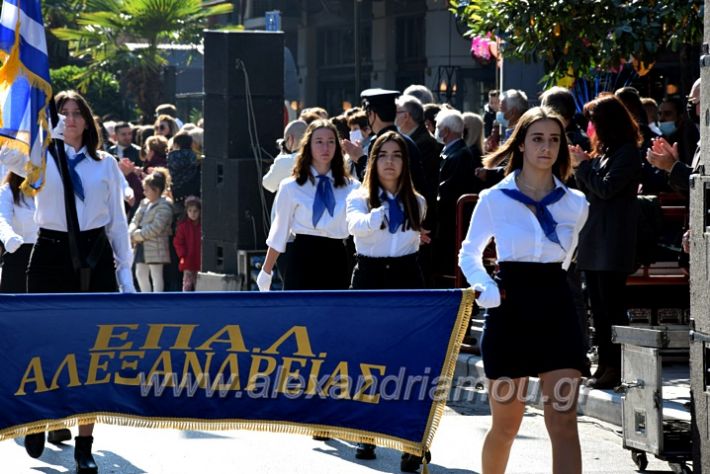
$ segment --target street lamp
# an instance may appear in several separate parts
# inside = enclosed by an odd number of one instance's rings
[[[446,65],[438,67],[437,77],[438,93],[439,100],[441,103],[445,97],[447,103],[450,103],[452,98],[457,93],[458,85],[458,74],[459,66]]]

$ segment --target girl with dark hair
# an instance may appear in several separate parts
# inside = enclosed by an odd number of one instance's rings
[[[587,218],[588,204],[582,193],[564,185],[570,171],[570,159],[562,120],[549,109],[537,107],[526,111],[519,120],[511,136],[496,154],[507,160],[506,177],[496,185],[481,192],[459,254],[459,264],[467,280],[476,292],[478,306],[487,309],[481,345],[492,416],[492,425],[486,435],[482,452],[483,473],[504,473],[511,447],[523,417],[528,376],[540,377],[543,398],[547,400],[544,409],[545,422],[552,444],[553,472],[582,473],[581,456],[576,419],[576,404],[580,378],[586,370],[586,359],[582,334],[566,276],[577,242],[579,233]],[[495,280],[488,275],[482,263],[483,252],[492,237],[496,240],[499,270]]]
[[[291,177],[282,181],[275,197],[272,226],[266,242],[268,247],[266,258],[257,279],[260,291],[268,291],[271,285],[272,271],[279,254],[284,253],[290,234],[295,235],[284,285],[284,290],[335,290],[348,288],[349,272],[345,240],[349,237],[346,220],[346,198],[351,191],[359,186],[359,182],[349,177],[345,167],[342,151],[335,126],[325,119],[312,121],[305,132]]]
[[[371,148],[362,187],[347,197],[347,216],[348,230],[354,237],[357,262],[352,274],[351,289],[415,289],[424,288],[424,279],[418,261],[421,225],[426,212],[426,199],[416,192],[413,187],[407,145],[403,138],[396,132],[390,131],[378,137]],[[359,442],[356,453],[357,459],[375,459],[375,445]],[[419,468],[420,461],[418,457],[404,454],[402,458],[402,471],[413,472]]]
[[[353,235],[357,256],[357,262],[352,275],[351,288],[356,289],[424,288],[424,283],[421,270],[417,262],[421,225],[426,209],[424,198],[413,189],[406,143],[397,132],[387,132],[376,140],[371,150],[363,185],[360,189],[349,196],[347,202],[347,220],[349,233]]]
[[[5,251],[2,256],[2,272],[0,280],[0,293],[23,293],[27,292],[26,281],[26,273],[32,247],[36,241],[38,228],[34,221],[35,204],[33,199],[26,197],[20,188],[24,178],[12,172],[8,172],[0,189],[0,240],[3,244]]]
[[[73,185],[79,229],[77,241],[80,255],[85,258],[90,254],[97,256],[91,269],[88,292],[135,292],[131,273],[132,253],[128,237],[127,223],[123,201],[123,177],[114,158],[101,150],[101,140],[90,106],[80,94],[74,91],[62,91],[55,96],[58,113],[64,116],[63,136],[70,178]],[[59,168],[51,147],[47,159],[43,186],[35,198],[35,221],[39,228],[37,239],[31,253],[27,271],[27,288],[29,293],[74,293],[82,291],[81,280],[72,263],[65,206],[64,187]],[[75,438],[74,456],[77,463],[76,472],[80,474],[95,474],[98,468],[91,454],[93,424],[79,426],[79,436]],[[24,442],[28,454],[35,458],[42,454],[45,442],[45,432],[26,435]],[[10,153],[4,149],[2,155],[5,165],[17,174],[25,176],[24,164],[29,157]],[[48,440],[54,444],[71,439],[71,433],[67,428],[49,432]]]
[[[128,230],[131,241],[135,247],[136,276],[141,292],[160,292],[164,291],[163,266],[171,262],[169,244],[169,237],[172,229],[173,213],[172,203],[163,194],[169,186],[170,177],[167,169],[158,167],[154,169],[143,181],[143,191],[145,196],[132,220]]]
[[[597,369],[586,385],[600,389],[612,389],[620,383],[621,356],[619,344],[611,344],[611,325],[628,325],[624,302],[624,294],[627,276],[634,270],[639,208],[637,195],[641,171],[641,160],[638,149],[642,141],[638,126],[622,102],[614,96],[604,96],[593,101],[585,107],[591,123],[593,151],[591,156],[578,147],[569,147],[575,171],[575,177],[580,190],[585,193],[590,203],[589,219],[581,234],[576,268],[585,272],[587,286],[598,348],[599,361]]]

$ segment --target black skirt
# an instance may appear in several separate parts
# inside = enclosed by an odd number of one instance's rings
[[[73,268],[69,250],[68,236],[67,232],[54,231],[40,228],[37,241],[33,248],[27,272],[27,289],[29,293],[75,293],[81,291],[79,276]],[[95,254],[96,263],[91,273],[89,292],[114,292],[118,291],[112,247],[106,238],[104,228],[98,228],[79,233],[78,244],[79,250],[82,256],[90,255],[97,244],[99,252]]]
[[[302,234],[298,234],[289,249],[290,256],[288,264],[288,270],[285,276],[284,290],[343,290],[348,288],[349,284],[348,263],[345,240],[314,236]]]
[[[4,253],[2,257],[2,275],[0,279],[0,293],[25,293],[27,290],[26,284],[27,280],[27,269],[33,244],[23,244],[13,253]]]
[[[357,289],[424,289],[424,278],[418,260],[418,253],[404,256],[376,258],[356,255],[357,262],[352,274],[351,289]]]
[[[487,310],[481,341],[481,348],[486,376],[490,379],[527,377],[559,369],[577,369],[584,375],[589,375],[582,335],[565,272],[558,263],[500,262],[496,280],[505,297],[499,307]]]

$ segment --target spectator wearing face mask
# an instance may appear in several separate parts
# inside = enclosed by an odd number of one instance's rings
[[[691,163],[687,164],[682,161],[680,144],[663,138],[657,138],[646,154],[647,161],[653,166],[667,173],[670,186],[676,191],[688,196],[689,192],[689,180],[691,173],[702,173],[702,164],[700,158],[700,145],[698,141]],[[693,85],[688,100],[688,116],[696,129],[699,124],[700,102],[700,79],[697,79]]]
[[[678,96],[666,96],[659,106],[658,114],[659,118],[659,127],[663,135],[668,143],[678,143],[678,156],[680,161],[687,165],[691,164],[696,146],[699,139],[699,132],[697,126],[690,122],[682,102]]]
[[[500,108],[496,114],[496,120],[503,128],[502,141],[505,141],[512,133],[518,120],[529,107],[528,100],[526,94],[520,90],[511,89],[504,92],[501,97],[500,104]]]

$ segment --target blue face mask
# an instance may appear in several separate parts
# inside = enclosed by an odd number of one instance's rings
[[[661,122],[658,124],[659,128],[663,135],[667,137],[671,135],[675,132],[677,128],[675,122],[671,121],[664,121],[666,122]]]
[[[508,121],[505,117],[503,112],[499,110],[496,114],[496,120],[499,124],[505,128],[508,128]]]

